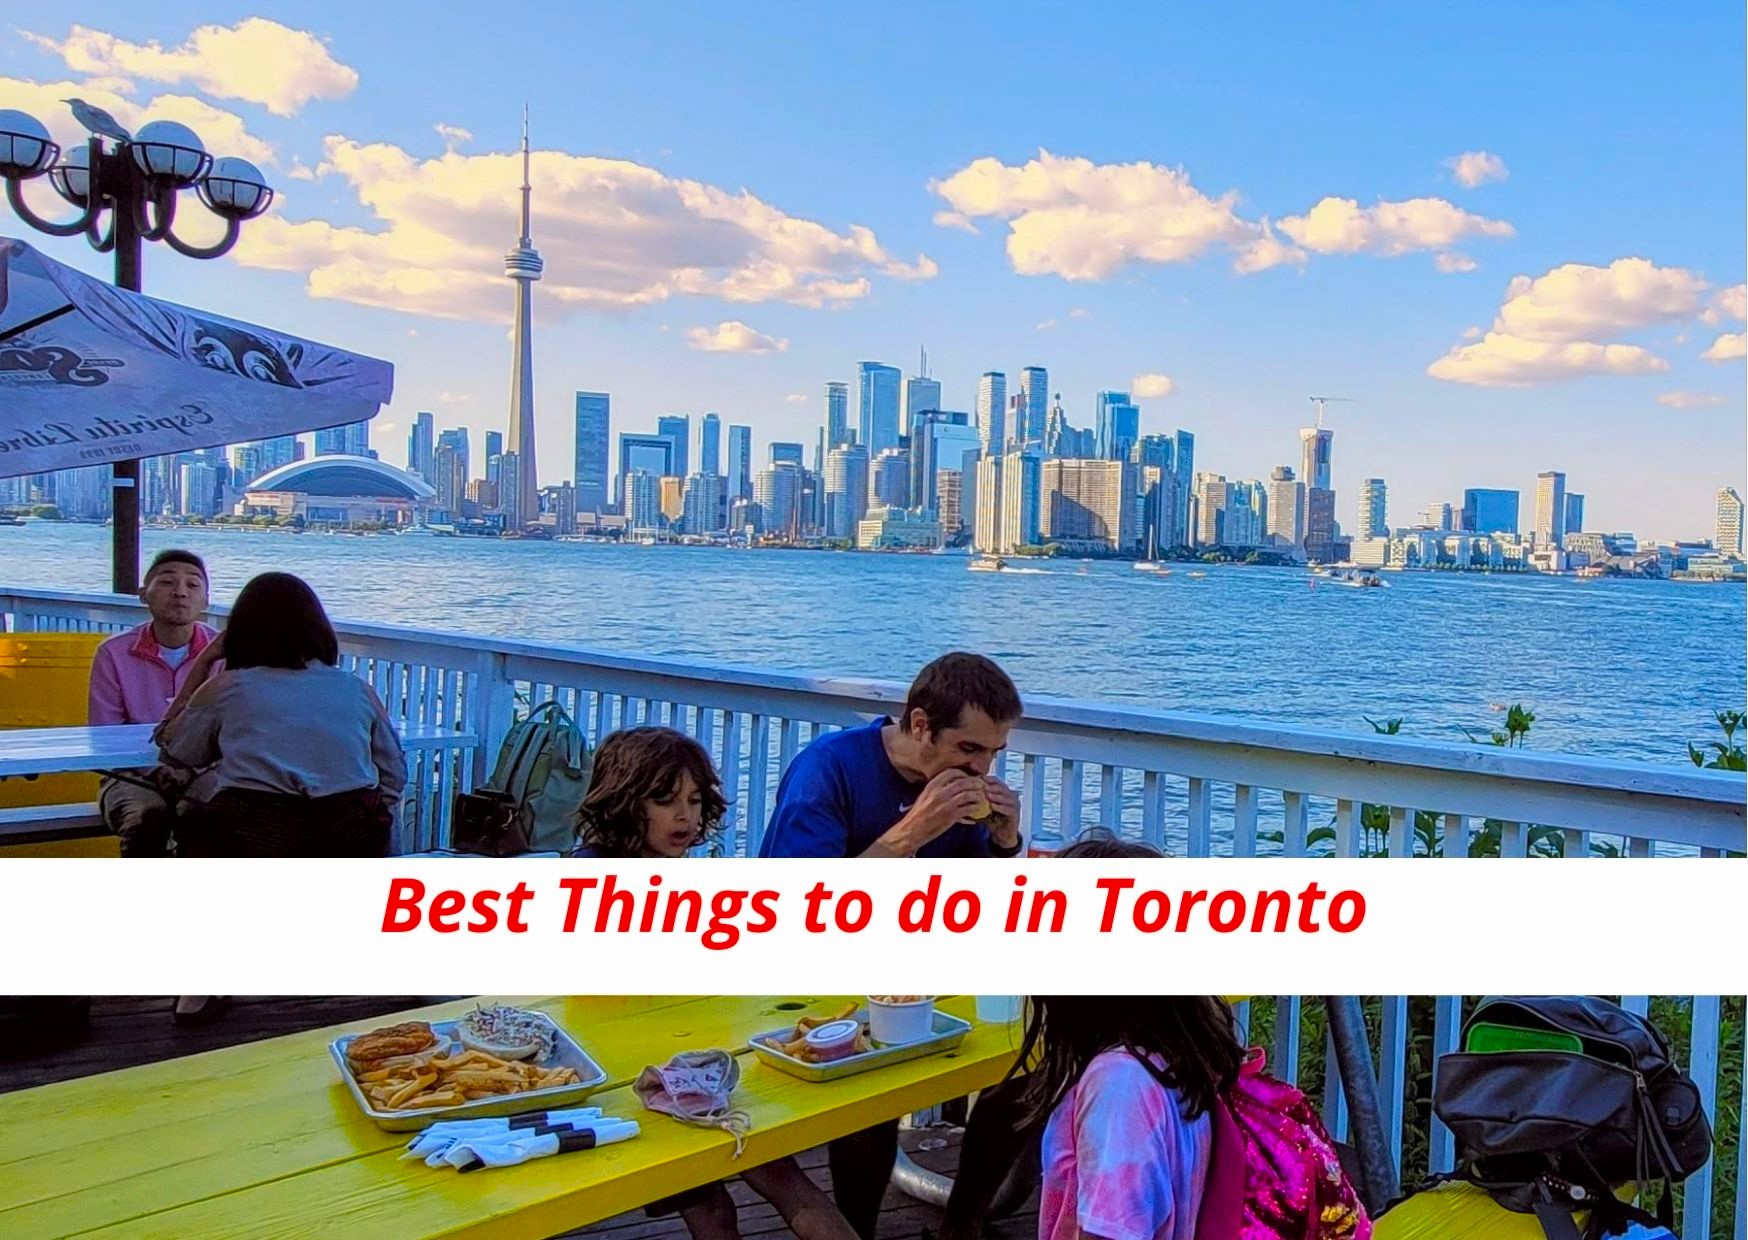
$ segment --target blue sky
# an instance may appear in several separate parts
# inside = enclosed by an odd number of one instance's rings
[[[398,393],[375,438],[385,458],[399,463],[414,410],[481,432],[505,422],[511,291],[499,264],[514,235],[515,143],[523,99],[533,111],[537,244],[548,262],[535,307],[542,481],[570,477],[572,391],[611,391],[616,431],[651,429],[659,413],[715,410],[769,438],[813,438],[826,380],[852,380],[858,359],[912,366],[923,343],[950,407],[971,408],[978,373],[1041,363],[1081,426],[1099,388],[1171,389],[1143,400],[1143,430],[1193,429],[1201,467],[1247,478],[1294,459],[1310,393],[1355,397],[1331,408],[1339,518],[1351,526],[1360,477],[1386,477],[1396,524],[1470,486],[1532,487],[1537,470],[1559,467],[1588,499],[1587,526],[1665,538],[1709,533],[1715,487],[1743,484],[1744,34],[1741,5],[1224,5],[1218,13],[1108,5],[662,6],[496,5],[497,30],[445,5],[89,3],[53,16],[12,17],[0,38],[0,107],[27,107],[61,132],[63,84],[135,123],[155,115],[193,121],[212,145],[257,156],[282,198],[233,259],[203,265],[152,252],[147,289],[395,361]],[[39,240],[54,255],[102,271],[82,243]]]

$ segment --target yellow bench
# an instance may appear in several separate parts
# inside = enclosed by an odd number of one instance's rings
[[[716,1047],[740,1051],[750,1034],[841,1007],[843,997],[552,998],[514,1001],[544,1010],[581,1041],[609,1073],[609,1084],[590,1102],[641,1122],[643,1134],[627,1143],[465,1177],[399,1158],[407,1135],[383,1132],[358,1112],[326,1053],[327,1042],[353,1027],[308,1032],[0,1096],[0,1233],[10,1240],[78,1234],[103,1240],[182,1240],[328,1236],[352,1238],[469,1237],[536,1240],[638,1207],[651,1200],[986,1087],[1003,1077],[1017,1052],[1018,1026],[975,1026],[959,1049],[824,1084],[806,1083],[776,1072],[742,1052],[743,1078],[735,1100],[752,1114],[754,1126],[740,1161],[727,1134],[691,1128],[643,1110],[628,1085],[642,1067],[685,1049]],[[374,1021],[456,1016],[473,1006],[466,1001]],[[943,1000],[946,1009],[970,1017],[970,998]]]

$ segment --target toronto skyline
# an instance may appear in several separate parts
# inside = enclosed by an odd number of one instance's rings
[[[1143,436],[1192,429],[1213,469],[1259,480],[1292,455],[1313,392],[1352,398],[1328,409],[1341,525],[1351,529],[1364,479],[1388,477],[1393,511],[1458,501],[1469,486],[1531,491],[1542,469],[1566,469],[1590,497],[1586,525],[1672,539],[1710,530],[1717,487],[1744,487],[1743,236],[1742,12],[1714,6],[1666,14],[1598,5],[1578,46],[1560,15],[1476,5],[1461,24],[1380,7],[1335,38],[1316,15],[1272,8],[1200,16],[1131,14],[1093,29],[1041,6],[727,17],[687,5],[657,21],[626,10],[529,9],[516,20],[541,32],[511,64],[483,54],[465,16],[402,17],[316,2],[279,21],[167,2],[148,12],[96,1],[79,18],[19,17],[0,49],[0,104],[39,115],[61,140],[74,136],[61,98],[77,93],[132,125],[149,115],[191,123],[214,149],[260,162],[281,194],[273,212],[220,264],[150,263],[154,292],[387,358],[397,365],[396,398],[371,427],[371,441],[397,465],[419,409],[474,436],[505,429],[512,306],[504,247],[518,235],[522,101],[535,117],[530,173],[544,276],[532,289],[539,479],[571,478],[575,392],[611,392],[614,432],[651,430],[669,413],[752,426],[755,440],[812,443],[826,416],[825,383],[856,385],[859,362],[879,359],[911,377],[922,345],[944,409],[976,410],[982,375],[1045,366],[1074,426],[1095,426],[1098,392],[1130,392]],[[97,272],[104,261],[78,241],[41,243],[54,257]],[[972,49],[1025,64],[1024,73],[965,74]]]

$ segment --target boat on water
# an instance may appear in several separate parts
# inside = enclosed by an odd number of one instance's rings
[[[418,524],[396,531],[398,537],[456,537],[456,532],[453,527],[437,526]]]
[[[1207,572],[1200,570],[1193,570],[1186,575],[1193,579],[1200,579],[1208,576]]]
[[[968,570],[975,572],[998,572],[1006,568],[1005,563],[1000,557],[982,556],[972,560],[968,565]]]
[[[1314,579],[1320,578],[1330,584],[1347,588],[1387,588],[1388,584],[1376,572],[1351,569],[1328,568],[1320,568],[1312,571]]]

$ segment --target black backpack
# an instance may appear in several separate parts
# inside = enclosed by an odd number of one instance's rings
[[[1578,1240],[1574,1211],[1589,1211],[1588,1236],[1602,1237],[1624,1229],[1627,1222],[1673,1224],[1672,1187],[1705,1165],[1712,1152],[1712,1133],[1696,1084],[1676,1065],[1666,1039],[1648,1020],[1604,999],[1569,997],[1492,997],[1483,999],[1464,1026],[1462,1045],[1468,1047],[1477,1024],[1505,1043],[1540,1047],[1452,1053],[1440,1058],[1432,1108],[1457,1139],[1458,1177],[1476,1183],[1509,1209],[1536,1214],[1550,1240]],[[1665,1184],[1656,1219],[1617,1200],[1612,1189],[1631,1182],[1643,1187],[1658,1180]]]

